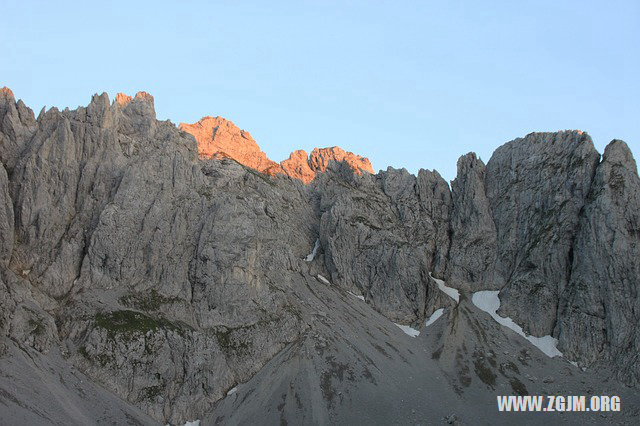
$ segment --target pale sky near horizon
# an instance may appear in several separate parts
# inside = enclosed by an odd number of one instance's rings
[[[375,170],[402,166],[415,174],[419,168],[436,169],[448,180],[455,178],[457,157],[473,150],[486,162],[499,145],[534,131],[587,130],[600,153],[613,137],[625,140],[637,156],[640,152],[640,1],[387,1],[153,2],[65,2],[0,0],[0,86],[7,86],[38,114],[42,106],[75,107],[88,104],[93,93],[107,92],[112,100],[117,92],[132,94],[142,89],[154,95],[157,117],[175,122],[193,122],[206,115],[221,115],[249,131],[272,160],[281,161],[293,150],[337,145],[370,158]]]

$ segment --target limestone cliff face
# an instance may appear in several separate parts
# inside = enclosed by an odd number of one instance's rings
[[[489,200],[486,194],[486,165],[473,153],[469,153],[458,160],[457,166],[458,170],[456,179],[451,183],[452,209],[450,225],[451,243],[447,266],[447,280],[453,283],[456,287],[469,290],[486,289],[501,289],[501,284],[494,279],[497,253],[497,234]]]
[[[97,383],[161,421],[182,422],[197,417],[236,383],[247,379],[288,342],[293,341],[305,328],[286,296],[285,288],[300,274],[296,271],[315,240],[312,230],[315,214],[299,184],[281,181],[277,190],[258,173],[229,160],[200,162],[195,141],[169,123],[156,121],[151,96],[120,97],[112,105],[105,94],[94,96],[87,108],[61,111],[54,108],[42,113],[35,124],[21,118],[17,102],[6,96],[0,110],[6,110],[2,138],[12,142],[1,146],[12,169],[11,175],[0,172],[0,256],[3,329],[18,343],[41,352],[63,347],[69,361]]]
[[[359,324],[367,324],[367,316],[418,326],[438,307],[454,308],[432,278],[448,278],[448,284],[466,292],[499,288],[503,311],[533,334],[555,334],[568,357],[586,366],[605,360],[627,384],[637,384],[639,262],[639,180],[630,151],[618,140],[608,147],[601,162],[588,136],[580,132],[536,133],[499,147],[486,166],[473,153],[461,158],[452,190],[436,171],[420,170],[417,175],[391,168],[373,175],[369,161],[335,147],[295,152],[280,165],[269,160],[248,133],[217,117],[180,127],[156,119],[152,97],[143,92],[110,100],[106,94],[93,96],[88,106],[72,110],[44,109],[37,117],[6,89],[0,95],[0,354],[5,343],[42,354],[57,353],[91,380],[162,422],[182,423],[200,417],[237,384],[247,381],[277,355],[303,341],[327,347],[314,333],[323,327],[339,333],[326,311],[346,304],[347,290],[365,298]],[[340,327],[353,322],[344,315]]]
[[[578,227],[579,213],[583,207],[600,157],[596,151],[589,136],[581,132],[566,131],[555,133],[534,133],[506,144],[496,150],[487,164],[486,190],[497,233],[497,254],[493,282],[501,288],[502,313],[525,325],[525,329],[536,335],[553,334],[558,298],[569,280],[573,241]]]
[[[614,141],[607,148],[601,162],[588,135],[580,131],[566,131],[555,133],[534,133],[506,144],[496,150],[486,167],[472,155],[463,156],[458,163],[458,176],[452,185],[453,205],[451,228],[452,239],[446,273],[452,285],[473,290],[500,289],[501,314],[511,317],[531,334],[556,336],[566,356],[584,366],[604,361],[615,367],[619,378],[629,384],[639,383],[637,356],[640,338],[632,325],[637,323],[640,283],[638,240],[639,181],[635,161],[623,141]]]
[[[630,150],[624,142],[615,140],[606,147],[602,161],[597,167],[595,176],[583,210],[580,215],[578,231],[572,249],[572,258],[569,281],[560,298],[556,331],[562,348],[568,356],[585,366],[602,359],[618,365],[618,377],[627,383],[637,385],[640,379],[640,331],[637,326],[640,319],[640,189],[637,167]]]
[[[220,117],[205,117],[193,124],[181,123],[178,128],[194,136],[198,145],[198,151],[201,158],[230,158],[246,166],[270,175],[286,175],[292,178],[300,180],[306,184],[310,183],[318,173],[324,172],[331,161],[345,162],[358,174],[364,172],[375,173],[368,159],[344,150],[338,147],[322,148],[315,148],[309,156],[303,149],[292,152],[289,158],[278,164],[268,158],[248,132],[237,127],[230,121]]]
[[[389,168],[377,175],[356,174],[348,163],[336,163],[313,182],[320,195],[320,235],[326,265],[333,281],[359,294],[387,317],[401,323],[419,323],[446,301],[429,275],[432,271],[438,276],[442,276],[449,244],[447,229],[451,201],[448,187],[438,173],[421,170],[417,177],[402,169]]]
[[[7,267],[10,259],[13,247],[14,239],[13,226],[14,228],[14,217],[11,198],[10,197],[8,189],[8,177],[3,165],[0,162],[0,267]]]
[[[27,141],[32,137],[36,127],[36,120],[33,111],[26,106],[21,100],[16,101],[11,90],[5,87],[0,90],[0,159],[6,170],[10,172],[19,158],[22,150]]]

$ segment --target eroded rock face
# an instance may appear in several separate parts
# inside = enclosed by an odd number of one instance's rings
[[[527,331],[537,336],[552,334],[555,324],[558,299],[568,281],[572,255],[572,245],[577,229],[579,215],[589,191],[599,157],[589,136],[576,130],[554,133],[533,133],[522,139],[517,139],[502,146],[495,151],[487,165],[486,178],[486,190],[497,233],[497,254],[492,286],[501,288],[500,298],[502,302],[500,313],[511,317]]]
[[[638,264],[639,188],[636,164],[627,146],[621,141],[614,141],[607,147],[601,163],[588,135],[578,131],[553,133],[532,134],[504,145],[495,152],[486,169],[474,155],[463,156],[458,163],[458,176],[452,184],[453,211],[451,222],[452,239],[447,268],[450,285],[473,290],[500,289],[501,313],[512,318],[527,331],[538,336],[550,334],[556,336],[565,355],[585,367],[601,361],[613,366],[620,379],[629,384],[638,384],[638,347],[640,340],[636,331],[640,272]]]
[[[456,179],[451,183],[452,203],[452,209],[450,225],[451,237],[451,245],[447,267],[447,280],[451,286],[473,291],[489,289],[498,289],[502,288],[494,278],[494,274],[497,251],[497,234],[488,198],[486,194],[486,165],[473,153],[469,153],[458,160],[458,170]]]
[[[9,262],[13,247],[14,239],[14,232],[13,228],[14,224],[13,207],[9,194],[8,187],[8,178],[5,170],[2,164],[0,162],[0,267],[7,267]]]
[[[36,126],[36,121],[32,110],[27,107],[21,100],[15,101],[14,95],[10,89],[3,87],[0,91],[0,160],[8,172],[11,172],[26,142],[31,138]]]
[[[12,295],[3,300],[3,326],[14,339],[38,351],[48,351],[54,344],[65,347],[72,362],[96,382],[160,420],[179,423],[197,417],[233,385],[250,377],[269,359],[306,329],[285,291],[307,266],[302,260],[314,242],[313,224],[318,220],[302,185],[290,180],[273,183],[270,178],[230,160],[204,162],[198,160],[196,143],[169,123],[156,121],[151,96],[119,97],[112,105],[105,94],[94,96],[88,107],[72,111],[52,109],[41,115],[32,136],[15,144],[24,146],[7,183],[4,168],[0,174],[0,194],[3,210],[1,222],[3,267],[11,258],[9,269],[4,271],[0,292]],[[14,221],[16,239],[10,237]]]
[[[598,166],[584,209],[580,217],[579,229],[574,246],[570,280],[561,297],[556,330],[562,350],[566,356],[586,366],[598,360],[607,360],[616,364],[619,378],[630,385],[637,385],[640,377],[640,332],[637,325],[640,321],[640,201],[640,183],[635,162],[629,149],[624,142],[615,140],[606,147],[602,161]]]
[[[332,163],[336,165],[320,176],[314,184],[321,194],[320,207],[322,214],[320,225],[320,236],[327,266],[333,281],[363,295],[378,310],[393,321],[405,323],[418,323],[437,308],[441,294],[429,276],[430,270],[440,277],[444,269],[448,243],[447,227],[451,202],[448,186],[438,173],[421,170],[417,177],[404,170],[389,169],[377,175],[357,174],[345,163]]]
[[[134,97],[120,94],[112,104],[106,94],[94,96],[88,107],[62,111],[52,108],[31,123],[28,112],[8,94],[3,99],[3,155],[12,166],[10,175],[0,170],[0,198],[1,266],[5,268],[0,279],[3,330],[23,345],[44,353],[59,345],[69,352],[69,360],[93,380],[159,420],[177,423],[196,418],[238,382],[246,381],[272,357],[306,331],[306,320],[298,312],[301,301],[290,297],[290,287],[297,285],[303,275],[317,283],[316,273],[328,275],[321,257],[311,264],[303,261],[318,237],[319,214],[313,201],[316,194],[296,180],[272,178],[253,169],[273,175],[272,165],[260,151],[247,150],[248,168],[219,154],[217,160],[201,161],[195,140],[168,123],[156,121],[152,97],[142,91]],[[202,128],[211,127],[212,142],[232,147],[239,133],[246,148],[253,140],[227,121],[205,121]]]

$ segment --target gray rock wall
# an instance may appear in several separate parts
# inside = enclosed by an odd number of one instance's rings
[[[13,247],[14,239],[14,224],[13,207],[8,188],[8,178],[5,170],[2,164],[0,162],[0,267],[5,268],[8,266]]]
[[[320,203],[322,214],[320,225],[320,237],[325,255],[325,262],[334,282],[363,295],[377,310],[396,322],[407,323],[420,322],[435,309],[442,295],[429,277],[431,270],[440,277],[444,268],[449,244],[448,233],[448,223],[451,200],[447,184],[437,173],[421,170],[417,177],[404,170],[389,169],[377,175],[357,175],[343,166],[336,166],[336,170],[324,174],[314,183],[321,198]]]
[[[451,286],[469,290],[500,289],[501,314],[512,318],[528,332],[537,336],[552,335],[560,339],[560,348],[568,358],[587,366],[600,362],[612,362],[621,380],[634,385],[638,381],[637,354],[640,341],[636,332],[640,278],[638,266],[638,177],[635,162],[624,142],[614,141],[607,147],[601,163],[589,137],[581,132],[534,133],[498,148],[486,167],[472,154],[462,157],[458,164],[458,177],[452,183],[451,249],[449,253],[447,276]]]
[[[448,258],[446,278],[453,286],[470,291],[480,289],[501,289],[500,281],[494,279],[497,253],[497,234],[491,209],[486,193],[486,165],[473,153],[469,153],[458,160],[458,171],[456,179],[451,183],[452,203],[453,207],[450,220],[451,246]]]
[[[629,384],[636,385],[640,377],[640,332],[637,326],[640,322],[640,299],[638,295],[640,288],[640,183],[635,162],[627,145],[621,141],[613,141],[606,147],[602,162],[598,166],[585,207],[580,217],[579,229],[573,248],[573,259],[569,283],[561,295],[556,332],[565,355],[585,366],[600,360],[612,361],[616,364],[619,378]]]
[[[500,312],[511,317],[527,331],[535,335],[547,335],[553,332],[559,294],[566,285],[570,269],[572,246],[578,222],[578,216],[587,196],[599,158],[588,135],[575,132],[560,132],[556,133],[534,133],[521,140],[517,139],[497,149],[487,165],[487,192],[497,231],[497,261],[495,267],[494,282],[502,288],[500,296],[503,303]]]

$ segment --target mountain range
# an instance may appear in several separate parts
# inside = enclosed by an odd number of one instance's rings
[[[600,155],[587,132],[575,130],[530,134],[501,145],[486,164],[472,152],[459,158],[456,179],[448,184],[437,171],[421,170],[415,175],[390,167],[375,174],[368,159],[335,147],[294,152],[281,164],[270,160],[248,133],[222,117],[206,117],[191,125],[157,120],[152,95],[94,95],[88,105],[74,110],[43,109],[37,116],[6,87],[0,90],[0,418],[2,424],[178,424],[198,420],[203,424],[549,424],[635,424],[640,413],[640,330],[640,180],[632,153],[623,141],[613,140]],[[496,395],[620,395],[621,412],[585,413],[498,413]]]

